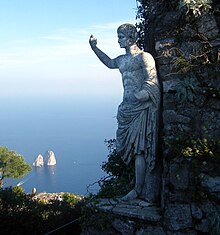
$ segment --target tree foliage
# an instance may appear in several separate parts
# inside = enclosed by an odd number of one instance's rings
[[[210,11],[216,4],[216,2],[212,0],[193,0],[195,1],[187,0],[172,0],[168,1],[164,0],[136,0],[137,7],[137,11],[136,18],[137,22],[136,25],[138,33],[138,45],[144,50],[149,52],[154,56],[154,52],[155,44],[154,46],[155,34],[155,30],[162,20],[164,20],[163,16],[169,12],[175,11],[179,18],[179,23],[180,25],[185,21],[186,17],[193,16],[193,18],[200,16]],[[218,12],[220,11],[216,10]]]
[[[151,8],[150,10],[151,5],[149,0],[136,0],[137,6],[137,12],[136,19],[137,21],[136,26],[138,34],[138,40],[137,42],[140,48],[144,49],[146,51],[148,50],[148,46],[146,41],[147,39],[145,33],[148,29],[149,19]]]
[[[81,230],[78,218],[81,216],[81,209],[84,203],[83,198],[73,194],[67,193],[62,193],[62,200],[57,199],[46,201],[44,200],[25,193],[22,188],[18,187],[11,188],[0,188],[0,234],[14,234],[19,235],[30,234],[35,235],[45,234],[54,230],[58,230],[52,234],[80,234]]]
[[[31,166],[25,162],[25,160],[23,156],[19,154],[15,151],[9,150],[8,148],[4,147],[0,147],[0,188],[3,184],[4,177],[5,178],[21,178],[31,170]]]
[[[179,9],[185,11],[187,15],[188,14],[191,12],[196,18],[204,13],[208,12],[212,7],[212,1],[210,0],[196,0],[192,1],[188,0],[180,0],[179,3]]]

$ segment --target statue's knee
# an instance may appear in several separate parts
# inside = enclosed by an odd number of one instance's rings
[[[135,162],[136,170],[141,171],[141,172],[145,170],[146,164],[145,159],[142,155],[138,155],[140,156],[137,156]]]

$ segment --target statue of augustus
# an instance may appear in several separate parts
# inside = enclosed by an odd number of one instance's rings
[[[125,53],[113,59],[109,58],[106,54],[97,47],[97,40],[92,34],[89,40],[91,48],[103,64],[112,69],[119,69],[122,76],[123,88],[124,88],[123,99],[122,103],[119,105],[117,115],[118,127],[116,135],[116,149],[118,154],[127,165],[131,160],[132,156],[135,157],[135,187],[120,200],[126,201],[138,198],[143,199],[150,203],[154,202],[158,194],[159,181],[156,166],[157,160],[158,118],[158,114],[160,103],[160,89],[154,59],[151,54],[143,51],[136,45],[137,36],[137,32],[134,25],[126,23],[121,25],[117,30],[119,46],[125,49]]]

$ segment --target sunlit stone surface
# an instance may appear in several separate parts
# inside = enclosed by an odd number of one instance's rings
[[[33,166],[40,167],[42,167],[44,164],[44,159],[42,155],[40,154],[39,154],[33,163]]]
[[[55,155],[53,151],[50,150],[46,152],[45,160],[45,164],[49,166],[57,165],[56,164],[56,160]]]

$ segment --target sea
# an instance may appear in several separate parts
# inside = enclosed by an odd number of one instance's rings
[[[107,161],[108,151],[105,141],[114,138],[117,127],[116,115],[117,113],[117,107],[120,102],[120,98],[107,96],[91,97],[75,97],[74,95],[60,96],[39,96],[33,97],[24,96],[18,97],[1,97],[0,100],[1,113],[0,118],[0,146],[4,146],[11,150],[15,150],[16,152],[24,157],[26,162],[32,165],[34,161],[39,154],[45,155],[46,151],[52,150],[56,157],[57,163],[55,166],[33,167],[31,171],[24,178],[18,179],[6,179],[4,187],[20,185],[27,193],[31,193],[32,189],[36,188],[37,192],[66,192],[75,193],[81,195],[96,194],[99,189],[99,180],[105,177],[106,173],[102,171],[101,166],[103,162]]]

